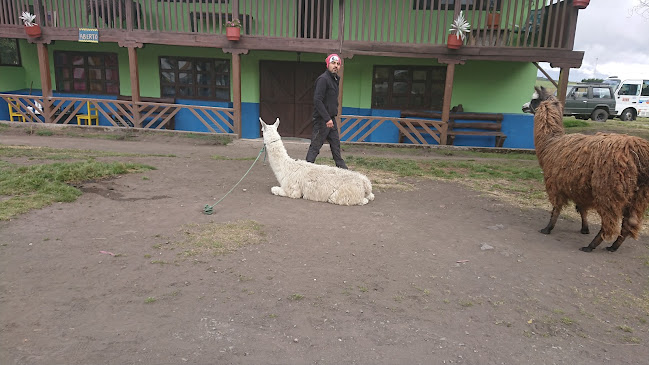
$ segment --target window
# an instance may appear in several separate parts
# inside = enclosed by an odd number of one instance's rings
[[[116,53],[85,53],[61,51],[54,51],[54,62],[56,82],[56,89],[60,92],[83,93],[118,95],[120,90],[119,83],[119,74],[118,57]]]
[[[570,96],[576,99],[587,99],[588,97],[588,87],[574,87],[571,92]]]
[[[448,5],[448,10],[454,10],[456,5],[459,4],[462,10],[471,9],[493,9],[497,10],[500,9],[500,2],[503,0],[412,0],[412,10],[427,10],[431,9],[431,2],[432,4],[432,9],[435,10],[439,9],[446,10]]]
[[[164,56],[159,58],[160,64],[160,74],[161,96],[166,97],[226,101],[230,101],[230,61],[223,59],[193,58],[169,57]]]
[[[400,110],[404,109],[421,110],[442,110],[446,71],[446,67],[400,66],[374,66],[373,81],[372,107],[382,109],[393,109]]]
[[[623,84],[620,88],[618,94],[621,95],[636,96],[638,93],[639,85],[635,84]]]
[[[20,66],[21,64],[20,54],[18,44],[18,40],[16,39],[0,38],[0,66]]]
[[[593,98],[600,98],[611,99],[612,97],[611,92],[609,88],[605,88],[595,87],[593,89]]]
[[[644,80],[643,83],[641,92],[641,96],[649,96],[649,80]]]

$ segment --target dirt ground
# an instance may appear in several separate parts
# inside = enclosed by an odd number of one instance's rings
[[[376,200],[365,206],[348,207],[273,196],[269,190],[277,182],[269,166],[260,160],[236,189],[215,207],[212,215],[203,214],[204,204],[214,204],[244,175],[261,148],[261,141],[240,140],[223,147],[192,140],[160,136],[124,141],[33,135],[2,130],[0,144],[140,153],[134,157],[105,157],[100,160],[134,161],[155,166],[156,170],[81,185],[84,194],[75,202],[56,204],[0,223],[0,364],[518,364],[649,364],[649,239],[627,240],[615,254],[604,251],[605,243],[592,253],[580,252],[600,227],[592,226],[590,235],[580,235],[578,222],[561,219],[551,236],[538,233],[549,217],[549,211],[522,209],[454,183],[425,179],[404,179],[413,189],[375,188]],[[263,242],[223,255],[182,256],[179,244],[186,226],[244,221],[259,222],[265,235]],[[290,156],[304,158],[308,145],[302,142],[286,142]],[[344,155],[366,154],[363,148],[345,148]]]

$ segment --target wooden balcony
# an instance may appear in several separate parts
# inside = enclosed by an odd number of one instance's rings
[[[274,1],[252,0],[0,0],[0,38],[27,38],[19,16],[24,11],[32,12],[43,29],[42,38],[33,41],[48,43],[55,40],[78,41],[80,27],[98,29],[100,42],[116,42],[123,46],[144,44],[187,45],[242,50],[271,50],[301,52],[319,52],[338,51],[347,56],[358,54],[410,57],[503,60],[527,62],[540,61],[552,62],[569,67],[579,67],[584,53],[572,51],[578,10],[572,6],[572,0],[404,0],[281,0]],[[446,46],[450,23],[461,10],[471,25],[472,30],[461,50],[449,50]],[[225,22],[237,18],[242,24],[240,41],[228,41],[225,35]]]

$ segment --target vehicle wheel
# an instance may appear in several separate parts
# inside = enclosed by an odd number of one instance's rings
[[[632,121],[636,119],[636,115],[634,110],[630,108],[627,108],[621,113],[620,118],[623,121]]]
[[[603,109],[595,109],[592,113],[590,117],[593,121],[601,122],[605,122],[608,118],[609,115],[607,111]]]

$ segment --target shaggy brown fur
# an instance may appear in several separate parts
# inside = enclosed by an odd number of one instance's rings
[[[537,157],[543,170],[546,189],[550,202],[553,207],[550,222],[541,232],[547,234],[553,229],[561,209],[570,201],[574,202],[582,216],[582,233],[588,233],[587,211],[594,208],[600,216],[602,223],[600,232],[587,247],[582,247],[582,251],[590,252],[604,240],[616,240],[607,250],[615,251],[629,235],[637,240],[642,224],[644,214],[649,204],[649,142],[641,138],[625,135],[599,133],[595,135],[571,134],[565,136],[562,118],[562,108],[558,100],[541,88],[536,88],[540,103],[535,111],[534,124],[534,137]]]

